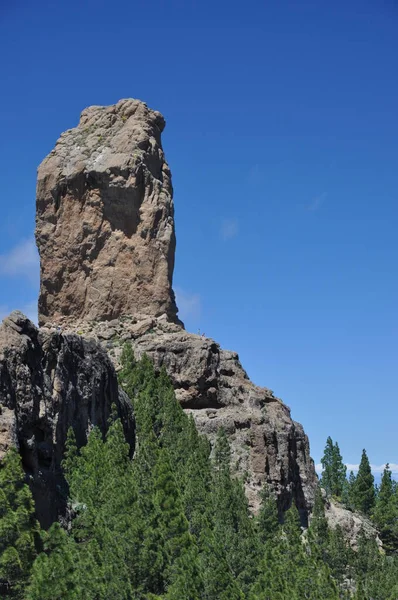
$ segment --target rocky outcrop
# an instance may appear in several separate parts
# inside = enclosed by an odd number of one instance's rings
[[[91,107],[83,111],[79,125],[63,134],[52,151],[39,168],[37,191],[37,220],[36,237],[41,259],[41,283],[39,304],[40,322],[52,340],[62,339],[85,348],[89,343],[69,335],[68,331],[94,338],[108,350],[117,368],[123,342],[131,343],[137,358],[145,352],[152,358],[157,368],[164,366],[172,380],[179,400],[186,411],[192,413],[199,429],[213,440],[219,427],[226,428],[232,446],[234,470],[245,476],[247,493],[253,510],[258,508],[258,491],[265,482],[271,483],[277,493],[281,510],[287,509],[293,496],[305,522],[313,500],[316,476],[307,438],[301,426],[290,418],[290,410],[269,390],[255,386],[248,378],[235,352],[222,350],[214,340],[187,333],[178,319],[172,286],[175,243],[171,175],[163,154],[160,136],[164,126],[164,118],[138,100],[123,100],[110,107]],[[64,335],[57,334],[56,327],[62,324]]]
[[[61,514],[65,513],[66,501],[66,489],[60,466],[63,454],[67,431],[71,425],[74,429],[79,446],[86,442],[88,431],[95,425],[106,431],[112,404],[115,404],[124,424],[126,438],[133,449],[134,441],[134,421],[131,405],[126,395],[118,389],[115,372],[107,354],[99,344],[74,334],[63,335],[43,329],[39,330],[22,314],[15,310],[0,326],[0,459],[11,445],[19,448],[34,496],[39,520],[44,527],[48,526]]]
[[[165,122],[161,114],[148,108],[144,103],[137,100],[124,100],[110,107],[92,106],[83,111],[78,126],[62,134],[53,150],[44,160],[38,169],[36,236],[40,257],[41,273],[39,308],[39,322],[54,321],[60,322],[89,319],[96,320],[112,319],[121,315],[140,313],[151,317],[166,314],[170,321],[176,320],[177,309],[172,288],[175,247],[174,214],[172,194],[171,174],[162,150],[161,137]]]
[[[174,384],[177,397],[184,409],[193,415],[198,429],[213,441],[219,428],[223,427],[228,435],[232,452],[232,466],[235,472],[244,475],[247,494],[253,510],[257,510],[259,502],[258,492],[266,481],[277,493],[280,510],[288,509],[293,496],[305,522],[307,510],[312,505],[315,482],[314,464],[309,454],[309,443],[301,425],[291,419],[289,408],[268,389],[258,387],[251,382],[241,365],[237,352],[222,350],[214,340],[182,331],[146,333],[132,342],[135,354],[138,358],[145,353],[151,358],[158,369],[164,366]]]
[[[164,366],[173,383],[177,397],[185,411],[192,414],[199,430],[213,441],[220,426],[226,430],[231,445],[233,470],[245,478],[246,491],[252,510],[257,511],[259,504],[258,492],[266,481],[277,493],[280,510],[288,508],[293,496],[301,514],[303,523],[306,524],[308,510],[313,504],[316,476],[309,450],[309,443],[301,425],[291,419],[289,408],[268,389],[258,387],[251,382],[241,365],[237,353],[224,350],[212,339],[186,332],[182,327],[163,319],[125,319],[108,323],[82,324],[81,335],[93,337],[105,346],[118,370],[123,343],[131,343],[137,360],[145,353],[152,359],[157,370]]]
[[[364,534],[368,538],[375,539],[379,547],[382,548],[382,542],[378,536],[378,532],[371,521],[364,515],[349,510],[331,498],[325,500],[325,514],[329,526],[333,529],[340,527],[343,534],[353,550],[357,550],[358,546],[358,542],[361,534]]]

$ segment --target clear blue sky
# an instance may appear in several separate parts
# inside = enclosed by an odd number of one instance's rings
[[[177,231],[176,285],[183,319],[191,332],[200,329],[227,348],[237,350],[247,371],[256,383],[268,386],[291,407],[294,418],[302,422],[310,438],[313,458],[318,462],[328,434],[339,442],[346,462],[357,464],[364,446],[373,464],[398,463],[397,433],[397,352],[398,82],[398,7],[395,1],[299,1],[124,0],[102,1],[0,0],[1,93],[0,98],[0,178],[0,314],[20,306],[30,314],[37,295],[37,262],[32,243],[36,169],[61,132],[77,124],[80,111],[89,104],[111,104],[126,96],[140,98],[167,117],[164,146],[173,173]]]

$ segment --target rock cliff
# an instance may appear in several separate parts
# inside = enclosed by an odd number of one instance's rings
[[[105,428],[111,402],[115,401],[124,417],[127,436],[133,437],[133,421],[122,392],[118,392],[114,371],[106,351],[117,369],[123,343],[131,343],[136,357],[148,353],[157,368],[165,366],[184,409],[193,414],[199,430],[213,440],[219,427],[224,426],[231,442],[234,470],[245,477],[247,495],[254,511],[258,506],[258,491],[266,481],[277,491],[280,510],[287,508],[293,496],[305,522],[313,501],[316,476],[307,438],[301,425],[291,419],[289,408],[268,389],[258,387],[249,380],[236,353],[221,349],[214,340],[186,332],[178,319],[172,286],[175,243],[171,175],[163,154],[160,137],[164,124],[163,116],[136,100],[123,100],[110,107],[90,107],[83,112],[78,126],[62,135],[55,148],[39,167],[37,191],[37,222],[36,237],[41,259],[41,282],[39,308],[41,329],[37,330],[20,315],[11,316],[0,329],[2,356],[0,366],[1,442],[3,450],[11,443],[19,443],[26,468],[32,475],[37,499],[47,483],[55,487],[67,426],[73,422],[79,431],[81,444],[90,426],[95,423]],[[43,513],[49,508],[42,498]]]
[[[269,483],[277,493],[281,512],[289,507],[293,495],[302,516],[303,524],[307,523],[307,513],[313,503],[316,480],[314,465],[309,453],[309,443],[301,425],[291,419],[289,408],[268,389],[258,387],[251,382],[240,363],[237,353],[221,349],[213,339],[186,332],[182,327],[163,318],[138,320],[132,316],[109,322],[79,324],[82,337],[94,338],[105,346],[117,370],[123,344],[130,342],[137,360],[145,353],[152,359],[156,368],[165,367],[174,385],[177,398],[185,410],[193,415],[198,429],[213,441],[219,427],[223,427],[228,435],[232,452],[232,469],[238,474],[245,477],[245,486],[250,505],[255,512],[259,505],[258,493],[264,483]],[[44,327],[51,329],[51,324]]]
[[[138,100],[123,100],[110,107],[93,106],[83,111],[78,126],[62,134],[53,150],[44,160],[38,169],[36,238],[41,261],[41,279],[39,305],[39,322],[84,319],[111,319],[121,315],[138,313],[154,316],[166,314],[170,320],[176,320],[176,306],[172,287],[175,247],[174,214],[170,171],[163,153],[160,136],[165,124],[163,117]]]
[[[161,323],[158,330],[141,336],[132,342],[136,357],[145,353],[150,356],[157,368],[165,367],[173,382],[178,400],[186,411],[192,413],[198,429],[213,441],[220,427],[224,428],[229,438],[232,452],[232,467],[235,472],[245,477],[246,492],[252,509],[256,511],[259,505],[258,493],[266,481],[277,491],[280,511],[288,509],[293,495],[305,524],[308,507],[312,506],[315,483],[314,465],[309,453],[309,443],[301,425],[291,419],[289,408],[268,389],[258,387],[250,381],[240,362],[237,352],[223,350],[212,338],[206,338],[183,331],[163,332]]]
[[[23,315],[16,310],[0,325],[0,459],[11,445],[19,448],[34,496],[39,520],[44,527],[49,526],[66,508],[66,490],[60,467],[68,428],[73,425],[78,445],[84,445],[89,429],[97,424],[105,432],[112,404],[116,404],[118,412],[123,421],[126,437],[133,450],[134,440],[134,421],[131,405],[127,397],[118,387],[114,369],[104,349],[97,343],[73,334],[63,335],[38,329]]]

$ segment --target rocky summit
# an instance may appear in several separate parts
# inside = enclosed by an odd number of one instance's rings
[[[82,112],[78,126],[62,134],[53,150],[44,160],[38,169],[36,238],[41,261],[41,278],[39,304],[39,322],[43,325],[47,321],[95,320],[112,319],[121,315],[139,313],[151,316],[166,314],[170,320],[176,320],[177,311],[172,287],[175,247],[173,196],[170,171],[162,151],[161,136],[165,123],[161,114],[148,108],[144,103],[137,100],[123,100],[112,106],[92,106]]]
[[[258,491],[267,481],[276,492],[280,511],[287,509],[293,497],[305,524],[313,502],[317,480],[307,438],[301,425],[292,420],[289,408],[268,389],[258,387],[250,381],[235,352],[222,349],[213,339],[186,332],[178,317],[172,286],[175,240],[171,175],[162,149],[161,134],[165,124],[163,117],[138,100],[123,100],[109,107],[92,106],[83,111],[78,126],[62,134],[54,149],[42,163],[38,172],[36,237],[40,255],[41,275],[39,306],[39,331],[18,313],[4,322],[1,332],[0,384],[2,447],[17,442],[37,490],[43,480],[58,472],[68,426],[73,422],[81,433],[79,443],[83,443],[91,425],[98,424],[104,428],[111,403],[115,400],[125,419],[126,434],[132,439],[132,415],[127,411],[122,390],[118,392],[114,369],[118,370],[122,346],[130,343],[135,356],[149,355],[157,369],[164,367],[171,379],[178,399],[185,411],[193,415],[198,429],[213,442],[219,429],[223,426],[231,444],[233,472],[244,476],[246,492],[252,509],[256,511],[259,505]],[[61,485],[55,476],[54,485]]]

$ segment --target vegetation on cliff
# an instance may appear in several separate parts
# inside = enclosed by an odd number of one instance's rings
[[[213,452],[207,439],[198,434],[193,419],[185,414],[176,400],[173,388],[165,372],[156,374],[148,357],[136,364],[130,350],[125,348],[120,383],[131,399],[136,417],[136,446],[133,459],[125,440],[121,423],[114,412],[105,440],[98,429],[92,429],[86,446],[78,450],[73,430],[69,430],[63,467],[69,487],[71,522],[66,530],[56,523],[39,537],[29,490],[25,484],[18,454],[10,451],[0,470],[1,497],[0,596],[30,600],[249,600],[336,600],[340,598],[391,600],[398,598],[398,578],[395,539],[388,533],[390,556],[381,554],[375,542],[362,536],[357,554],[348,547],[340,530],[329,530],[325,517],[322,493],[318,491],[310,527],[303,535],[297,509],[294,505],[283,515],[278,514],[275,498],[267,487],[263,488],[261,510],[256,517],[251,517],[241,481],[231,476],[229,442],[223,429],[219,430]],[[387,471],[375,502],[374,517],[381,528],[390,531],[388,523],[397,523],[393,505],[398,495]],[[330,491],[340,491],[340,470],[331,465]],[[339,461],[339,452],[333,451],[330,459]],[[362,484],[358,488],[358,498],[364,498]]]

